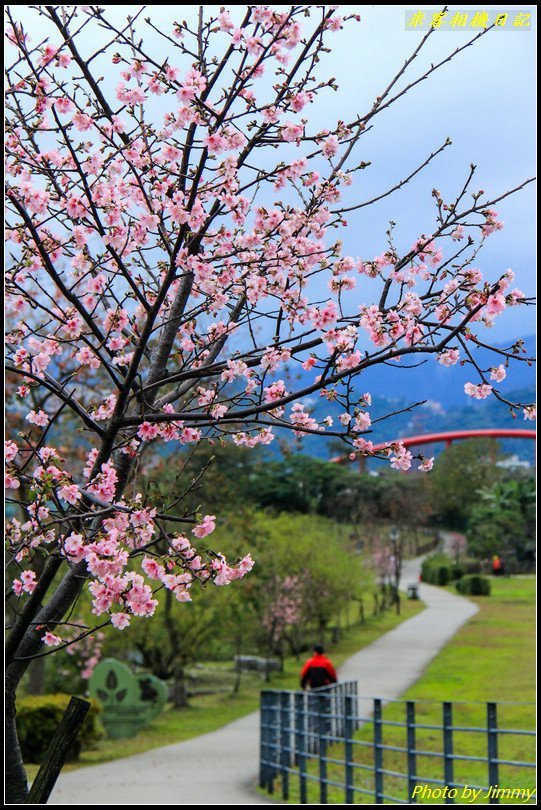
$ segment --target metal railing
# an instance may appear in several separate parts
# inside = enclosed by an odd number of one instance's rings
[[[532,704],[516,704],[410,701],[386,701],[358,697],[356,682],[345,682],[310,692],[277,690],[264,690],[261,696],[260,786],[272,794],[279,785],[283,800],[297,797],[300,804],[355,803],[389,803],[410,804],[423,799],[436,803],[469,803],[475,798],[491,804],[516,799],[522,803],[535,802],[535,792],[523,781],[515,786],[518,776],[535,767],[535,730],[499,727],[499,709],[514,706],[526,710],[533,728],[535,713]],[[509,758],[505,751],[511,739],[518,740],[522,759]],[[364,716],[360,716],[359,705],[364,706]]]

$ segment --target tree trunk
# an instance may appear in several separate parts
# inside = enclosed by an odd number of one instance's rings
[[[43,695],[45,692],[45,659],[44,657],[33,660],[29,668],[29,674],[28,693],[32,695]]]
[[[400,595],[398,587],[395,587],[395,594],[394,599],[395,597],[396,613],[398,615],[400,615],[401,611],[401,602]]]
[[[182,664],[175,665],[173,680],[172,701],[174,709],[180,709],[188,707],[188,694],[186,686],[185,672],[184,667]]]
[[[171,650],[171,659],[173,663],[173,691],[172,700],[174,708],[185,708],[188,704],[188,697],[186,685],[184,663],[181,650],[181,643],[177,627],[172,613],[173,601],[173,597],[170,590],[166,590],[164,604],[164,616],[165,626],[168,633]]]
[[[238,633],[235,637],[235,654],[237,658],[236,675],[235,683],[233,690],[233,694],[237,694],[240,690],[242,675],[242,665],[240,659],[242,652],[242,634]]]
[[[25,803],[28,793],[28,782],[21,755],[16,728],[16,707],[15,703],[16,685],[12,683],[9,676],[6,680],[5,705],[5,751],[6,789],[5,800],[7,805]]]
[[[15,723],[15,699],[18,686],[30,663],[39,655],[43,654],[43,644],[37,626],[44,625],[53,630],[62,619],[81,591],[87,575],[86,563],[79,563],[69,570],[47,604],[43,608],[39,603],[41,597],[40,584],[30,596],[17,624],[13,629],[6,644],[6,722],[5,759],[6,804],[24,803],[28,791],[26,774],[24,768]],[[56,557],[49,560],[51,577],[56,573],[55,565],[61,563]],[[46,576],[44,588],[48,588]],[[33,610],[26,612],[29,605]]]

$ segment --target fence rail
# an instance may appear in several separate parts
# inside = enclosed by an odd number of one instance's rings
[[[293,791],[300,804],[315,803],[391,803],[408,804],[427,799],[433,803],[470,803],[473,799],[494,805],[501,801],[535,802],[532,779],[526,778],[514,786],[518,773],[527,775],[535,765],[535,731],[531,729],[506,728],[499,725],[499,709],[511,704],[430,703],[423,701],[385,701],[358,697],[356,682],[345,682],[310,692],[275,690],[263,690],[261,699],[260,786],[272,794],[279,784],[283,800],[291,798]],[[500,752],[513,739],[520,740],[519,751],[525,752],[522,759],[510,758]],[[512,704],[523,708],[535,717],[532,704]],[[309,791],[317,801],[309,801]],[[362,703],[364,715],[359,710]]]

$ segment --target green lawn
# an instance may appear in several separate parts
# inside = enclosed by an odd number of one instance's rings
[[[189,707],[181,710],[175,710],[169,707],[147,727],[131,739],[113,740],[105,739],[99,742],[94,750],[82,752],[80,761],[65,765],[65,770],[106,762],[185,740],[220,728],[230,722],[258,709],[260,692],[263,688],[298,689],[298,674],[303,661],[287,657],[283,673],[273,673],[270,684],[265,684],[260,676],[244,674],[239,694],[228,692],[200,695],[191,699]],[[335,645],[327,644],[327,650],[336,666],[340,666],[347,658],[422,609],[422,602],[402,600],[400,617],[390,610],[379,616],[367,615],[365,624],[358,624],[343,631],[342,639]],[[233,683],[232,666],[228,664],[214,664],[200,671],[205,690],[213,678],[216,687]],[[35,777],[38,765],[26,765],[29,778]]]
[[[453,701],[453,726],[487,728],[486,701],[498,702],[498,727],[508,729],[535,729],[535,721],[535,577],[492,580],[492,596],[472,598],[479,606],[479,611],[435,658],[421,678],[403,697],[421,702],[416,706],[416,721],[429,726],[442,724],[442,701]],[[535,762],[535,737],[499,736],[498,758],[502,760]],[[454,732],[453,753],[463,756],[487,756],[487,732]],[[535,770],[501,764],[498,779],[499,788],[535,788]],[[453,780],[457,783],[482,786],[488,784],[487,764],[463,760],[455,762]],[[417,784],[438,787],[425,780],[444,780],[442,758],[418,755],[416,764]],[[356,733],[355,762],[373,766],[373,733],[371,725]],[[442,730],[422,729],[417,731],[416,749],[429,752],[442,752]],[[386,749],[383,753],[383,768],[389,771],[407,773],[406,753]],[[372,773],[359,769],[356,773],[356,786],[371,790],[371,795],[355,794],[355,803],[373,803],[374,782]],[[398,726],[383,725],[383,745],[405,748],[407,732]],[[384,778],[384,793],[407,799],[407,781],[387,774]],[[387,704],[383,711],[383,720],[387,723],[405,722],[405,705],[401,702]],[[343,783],[345,769],[338,764],[328,763],[328,778]],[[329,787],[328,803],[344,803],[343,789]],[[308,784],[309,804],[320,804],[317,783],[311,780]],[[298,778],[291,777],[290,801],[298,803]],[[328,758],[343,759],[343,743],[328,750]],[[425,791],[425,798],[417,797],[418,803],[443,804],[443,798],[432,797]],[[310,763],[310,774],[317,775],[317,762]],[[488,803],[484,791],[474,803]],[[456,803],[469,803],[461,798],[459,788]],[[523,803],[520,798],[505,800],[511,803]],[[530,700],[531,705],[517,705]],[[279,783],[275,791],[279,796]]]

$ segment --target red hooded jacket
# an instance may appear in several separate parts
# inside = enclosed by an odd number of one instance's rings
[[[329,685],[337,682],[337,674],[330,660],[324,654],[315,653],[304,665],[300,673],[301,686],[304,690],[308,684],[312,690],[314,689]]]

